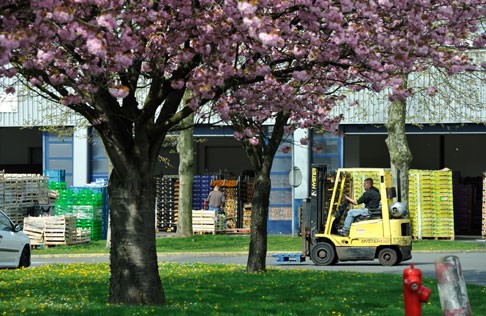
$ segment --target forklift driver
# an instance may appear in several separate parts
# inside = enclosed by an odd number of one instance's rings
[[[379,208],[380,204],[380,194],[378,189],[373,186],[373,180],[370,178],[366,178],[363,184],[365,192],[363,194],[357,201],[352,199],[345,195],[345,197],[351,204],[356,205],[364,203],[364,208],[358,208],[349,210],[345,219],[344,224],[342,229],[338,229],[338,233],[343,236],[348,236],[351,224],[357,216],[369,216],[369,209],[375,209]]]

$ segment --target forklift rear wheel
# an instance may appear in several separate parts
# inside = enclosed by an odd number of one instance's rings
[[[312,261],[317,265],[330,265],[336,263],[337,261],[336,253],[333,246],[331,244],[324,242],[320,243],[318,243],[312,248],[310,256]]]
[[[378,258],[381,265],[386,266],[391,266],[395,265],[399,262],[398,257],[397,251],[391,248],[384,248],[382,249],[381,249],[378,255]]]

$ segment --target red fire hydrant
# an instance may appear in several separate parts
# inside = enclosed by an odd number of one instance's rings
[[[404,297],[405,312],[405,316],[422,316],[422,303],[427,302],[431,293],[431,289],[427,288],[422,285],[422,271],[419,269],[415,269],[413,264],[411,264],[410,268],[406,268],[403,273]]]

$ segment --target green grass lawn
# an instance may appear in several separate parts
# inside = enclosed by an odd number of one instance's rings
[[[243,265],[216,265],[194,264],[160,263],[160,273],[168,304],[160,307],[146,306],[128,307],[107,305],[110,272],[108,264],[93,264],[49,265],[33,268],[13,270],[0,270],[0,315],[149,315],[343,315],[404,315],[402,276],[398,275],[270,268],[267,273],[247,274]],[[468,285],[468,293],[473,313],[477,315],[486,315],[486,287]],[[423,305],[423,315],[442,315],[436,281],[426,277],[423,284],[433,290],[429,302]]]
[[[195,236],[185,238],[167,237],[157,238],[157,252],[244,252],[248,251],[250,237],[238,235],[193,235]],[[414,240],[413,245],[413,251],[431,251],[435,250],[450,251],[486,251],[486,242],[462,241],[438,240]],[[106,241],[94,241],[89,244],[51,247],[47,249],[34,249],[32,254],[63,254],[67,253],[71,254],[88,253],[107,253]],[[302,239],[299,237],[294,237],[287,235],[268,235],[268,251],[296,252],[300,252],[302,247]]]

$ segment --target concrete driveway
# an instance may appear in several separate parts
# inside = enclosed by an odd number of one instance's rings
[[[340,262],[332,266],[316,266],[307,258],[306,262],[298,263],[281,263],[277,262],[277,258],[271,256],[275,253],[269,253],[267,257],[267,267],[274,267],[328,271],[345,271],[375,273],[386,273],[402,275],[404,269],[409,267],[411,262],[417,268],[422,270],[423,276],[435,278],[435,267],[434,262],[438,259],[445,256],[452,255],[457,256],[460,262],[465,280],[468,283],[486,286],[486,252],[413,252],[413,258],[396,266],[387,267],[381,266],[377,260],[373,261]],[[169,254],[159,253],[158,258],[159,262],[169,262],[192,263],[198,262],[210,264],[239,264],[246,265],[247,261],[247,253],[171,253]],[[65,264],[82,262],[83,263],[108,262],[109,258],[108,255],[91,254],[89,255],[37,255],[32,257],[32,266],[34,267],[46,264],[55,263],[65,263]]]

